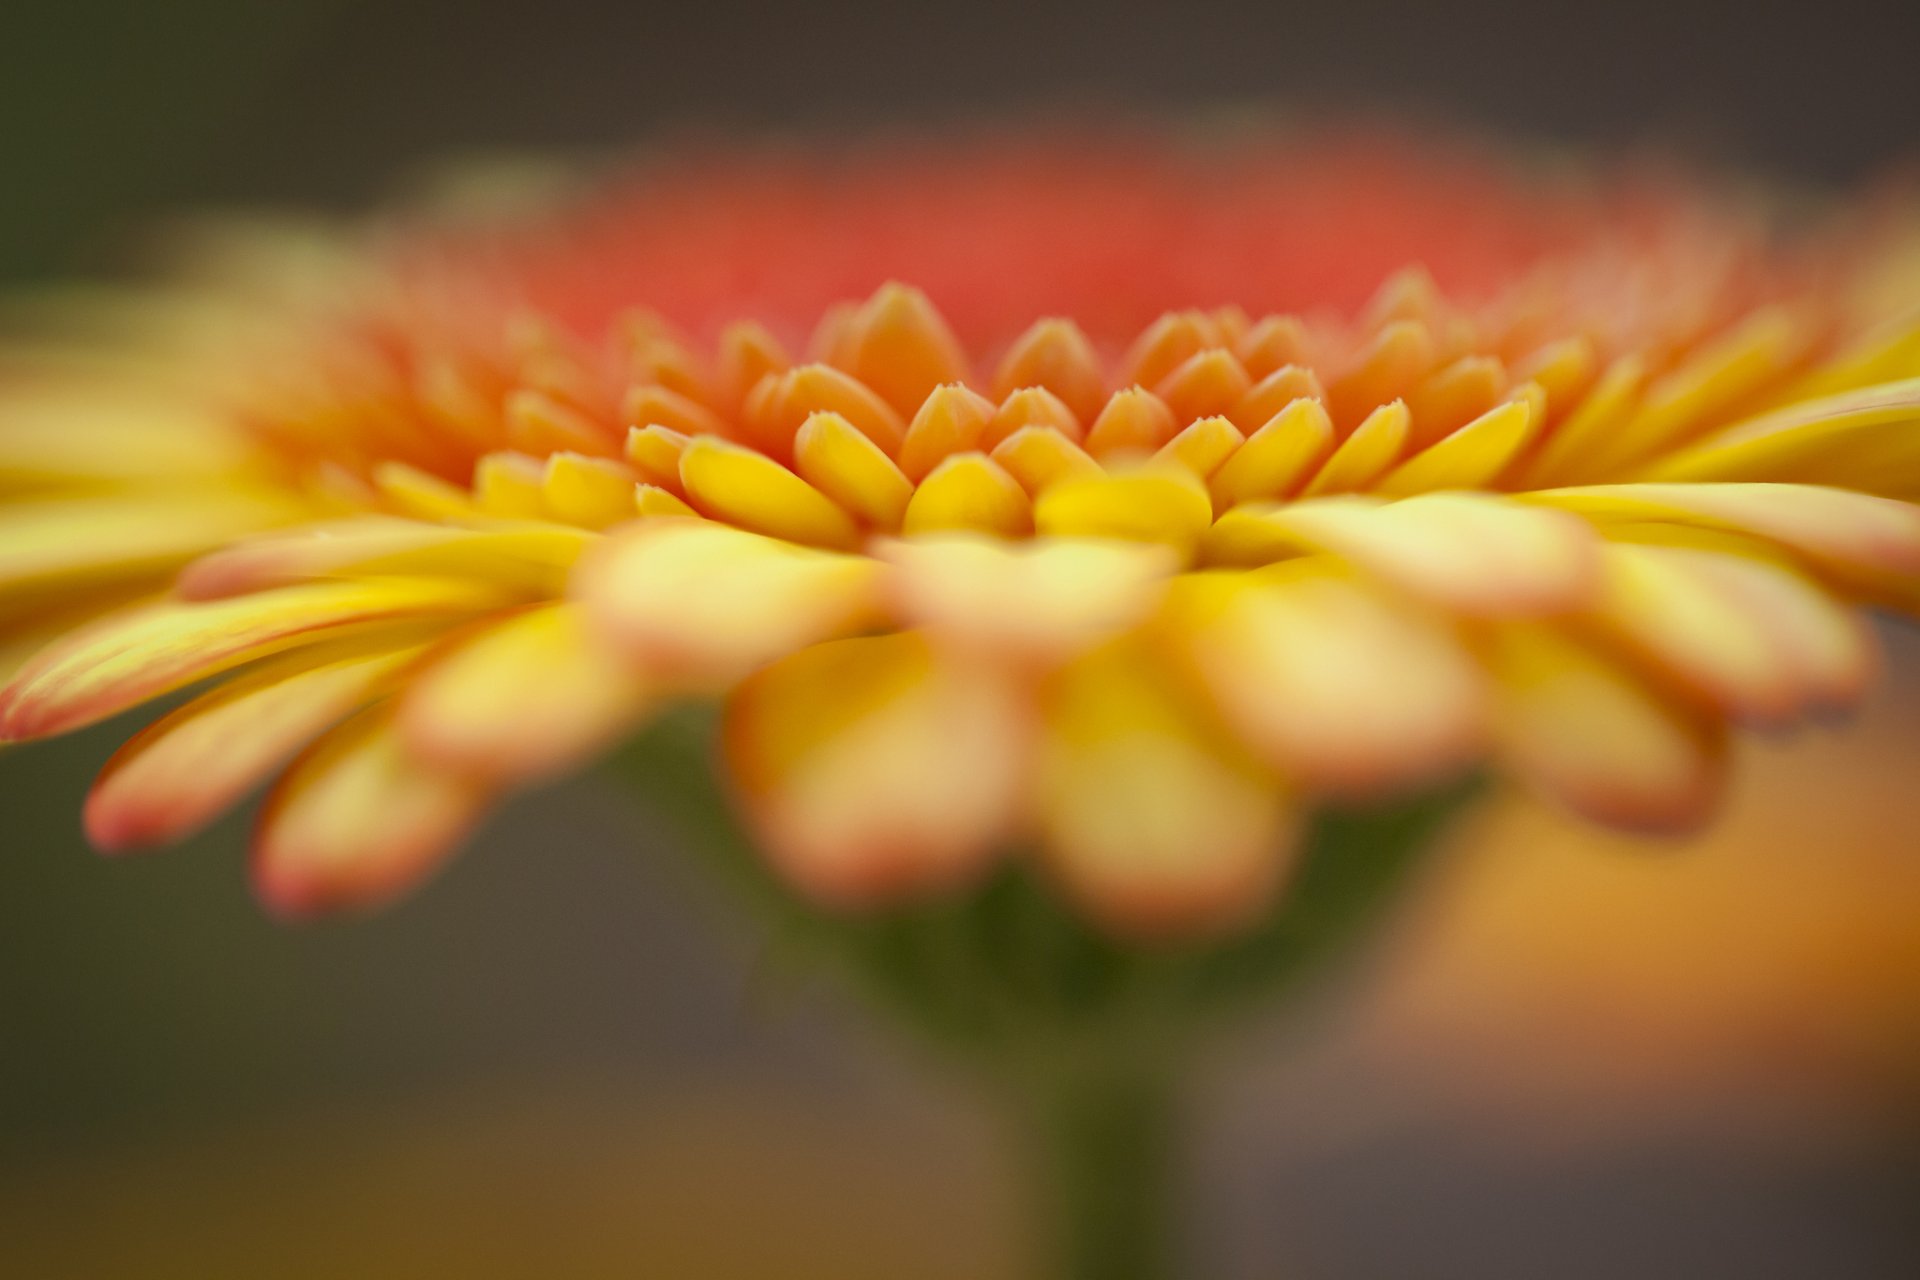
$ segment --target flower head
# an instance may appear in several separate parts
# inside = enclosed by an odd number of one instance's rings
[[[295,911],[379,900],[425,875],[503,792],[576,765],[678,699],[724,698],[725,769],[771,860],[797,887],[833,905],[863,906],[962,885],[1012,849],[1029,847],[1070,897],[1109,925],[1152,932],[1221,925],[1257,910],[1282,881],[1297,821],[1318,799],[1373,800],[1490,763],[1601,823],[1685,829],[1712,811],[1732,726],[1786,724],[1857,699],[1874,665],[1857,606],[1920,604],[1920,330],[1881,234],[1863,224],[1781,235],[1745,204],[1660,183],[1533,180],[1464,153],[1356,138],[1188,149],[1131,139],[668,164],[525,224],[409,224],[348,246],[222,243],[227,261],[184,284],[87,311],[93,329],[16,351],[0,413],[0,643],[17,669],[0,697],[0,736],[26,740],[75,729],[186,686],[207,686],[127,743],[92,792],[87,828],[109,850],[176,839],[276,775],[256,843],[256,879],[270,903]]]

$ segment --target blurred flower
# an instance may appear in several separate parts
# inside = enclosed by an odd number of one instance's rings
[[[227,234],[188,283],[76,309],[83,331],[19,344],[0,413],[0,631],[21,664],[0,699],[0,735],[19,740],[69,731],[182,687],[230,674],[131,740],[91,796],[88,830],[108,850],[176,839],[278,772],[256,842],[256,880],[269,903],[292,912],[381,900],[424,876],[502,792],[576,765],[677,699],[723,696],[725,761],[744,810],[780,871],[818,900],[859,907],[960,885],[1024,842],[1083,909],[1113,927],[1150,933],[1223,926],[1260,910],[1283,878],[1293,828],[1316,799],[1373,798],[1431,784],[1485,761],[1602,824],[1687,829],[1713,809],[1732,725],[1781,725],[1856,701],[1873,671],[1872,641],[1853,605],[1920,605],[1920,324],[1893,240],[1862,215],[1785,235],[1751,203],[1653,180],[1530,178],[1460,151],[1364,138],[1175,147],[1131,137],[675,162],[529,220],[417,220],[347,243]]]

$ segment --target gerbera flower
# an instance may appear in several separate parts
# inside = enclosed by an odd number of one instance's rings
[[[277,774],[255,844],[260,891],[287,912],[378,901],[420,880],[504,792],[577,765],[676,701],[724,699],[724,769],[769,859],[794,886],[834,907],[868,906],[960,887],[1025,848],[1070,899],[1108,927],[1153,933],[1223,926],[1258,911],[1283,882],[1300,817],[1324,801],[1386,798],[1486,764],[1607,825],[1680,830],[1712,812],[1734,727],[1783,725],[1857,700],[1874,665],[1858,606],[1920,604],[1920,290],[1893,276],[1888,236],[1860,218],[1783,233],[1746,199],[1644,180],[1532,176],[1459,150],[1366,139],[1177,146],[1133,137],[670,161],[522,223],[403,222],[338,243],[218,241],[222,261],[179,284],[80,309],[81,332],[39,330],[13,352],[0,419],[0,631],[18,668],[0,698],[0,734],[15,741],[71,731],[188,686],[203,686],[122,748],[89,799],[87,829],[109,851],[177,839]]]

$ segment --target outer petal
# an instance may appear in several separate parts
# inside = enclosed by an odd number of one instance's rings
[[[1693,830],[1710,815],[1721,794],[1725,771],[1724,746],[1719,730],[1697,714],[1645,687],[1628,672],[1579,643],[1544,626],[1519,625],[1502,628],[1494,638],[1492,661],[1501,686],[1497,746],[1507,769],[1547,796],[1594,820],[1626,828],[1659,832]]]
[[[1151,610],[1176,560],[1166,549],[1145,543],[1056,538],[1017,543],[964,535],[944,535],[882,544],[875,553],[893,566],[887,588],[895,612],[905,625],[925,627],[945,642],[998,655],[1048,662],[1062,660],[1139,621]]]
[[[953,885],[977,873],[1005,845],[1019,813],[1030,733],[1025,703],[993,668],[952,665],[915,634],[899,633],[827,642],[785,658],[746,681],[728,701],[725,749],[755,826],[776,863],[805,891],[833,905],[858,906]]]
[[[1257,565],[1312,549],[1336,554],[1384,582],[1445,608],[1484,616],[1556,613],[1580,605],[1597,586],[1598,568],[1594,533],[1580,521],[1522,505],[1495,496],[1440,492],[1386,504],[1365,497],[1344,497],[1285,504],[1251,504],[1224,515],[1210,533],[1202,553],[1214,563]]]
[[[1825,567],[1850,574],[1920,574],[1920,507],[1899,500],[1806,484],[1722,483],[1714,484],[1622,484],[1551,490],[1528,496],[1529,500],[1570,510],[1603,521],[1665,521],[1741,532],[1773,541]]]
[[[84,819],[88,837],[107,853],[184,839],[233,805],[315,737],[373,697],[418,650],[405,648],[323,659],[301,652],[224,686],[176,710],[131,739],[105,767],[88,798]]]
[[[694,679],[730,680],[757,665],[820,640],[862,629],[878,612],[878,566],[868,558],[809,549],[698,520],[661,519],[616,536],[581,568],[573,587],[595,624],[616,646],[649,668]]]
[[[149,497],[119,496],[17,503],[0,510],[0,602],[15,591],[55,581],[65,585],[79,579],[132,575],[165,568],[221,543],[294,517],[293,505],[248,495],[218,492]]]
[[[1040,774],[1039,814],[1046,857],[1066,889],[1091,914],[1134,934],[1163,935],[1226,927],[1264,907],[1289,859],[1293,826],[1278,784],[1239,756],[1230,743],[1204,726],[1167,678],[1160,658],[1123,642],[1088,655],[1062,672],[1049,707],[1049,728]]]
[[[390,709],[382,707],[365,713],[330,733],[295,763],[268,799],[255,842],[252,865],[256,891],[274,910],[291,915],[373,906],[406,892],[438,867],[484,813],[489,799],[485,786],[420,765],[404,751],[392,724]]]
[[[479,529],[381,516],[366,517],[309,525],[248,539],[197,560],[182,574],[178,591],[188,599],[219,599],[269,588],[350,575],[395,574],[475,578],[548,590],[556,589],[567,570],[596,539],[584,529],[538,522],[518,522]]]
[[[409,750],[442,769],[500,780],[536,778],[562,772],[594,754],[635,724],[653,700],[648,682],[608,650],[603,639],[591,632],[582,605],[563,603],[538,606],[486,627],[437,660],[411,684],[402,701],[398,725]]]
[[[1449,630],[1418,610],[1321,565],[1301,564],[1255,574],[1204,574],[1181,579],[1169,601],[1168,620],[1220,714],[1250,748],[1279,767],[1317,786],[1359,792],[1435,776],[1462,766],[1483,743],[1486,685],[1477,665]]]
[[[1606,585],[1596,614],[1616,636],[1670,674],[1711,698],[1725,711],[1757,721],[1784,722],[1816,707],[1848,705],[1859,696],[1874,667],[1871,643],[1860,621],[1803,577],[1780,565],[1741,555],[1688,547],[1613,545],[1606,549]]]
[[[119,614],[64,637],[24,666],[0,696],[0,740],[49,736],[85,726],[185,684],[316,639],[378,624],[414,618],[445,618],[505,604],[499,590],[479,584],[407,579],[375,579],[370,581],[305,585],[210,603],[163,602]]]

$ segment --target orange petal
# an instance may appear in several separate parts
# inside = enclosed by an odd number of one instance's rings
[[[940,313],[920,290],[896,282],[884,285],[852,315],[835,361],[903,415],[912,413],[936,386],[965,381],[969,369],[964,352]]]
[[[1249,388],[1225,414],[1242,431],[1250,434],[1256,432],[1296,401],[1304,399],[1320,400],[1324,399],[1324,390],[1312,370],[1301,366],[1287,365],[1276,370]]]
[[[254,843],[252,870],[256,891],[271,908],[288,916],[374,906],[408,891],[436,869],[479,820],[490,799],[482,786],[421,767],[403,751],[386,708],[375,708],[329,733],[292,766],[268,799]]]
[[[1136,386],[1115,393],[1100,411],[1086,437],[1086,447],[1092,455],[1103,458],[1127,452],[1152,453],[1173,438],[1178,427],[1171,410],[1152,393]]]
[[[1220,346],[1224,337],[1214,320],[1198,311],[1165,313],[1139,336],[1130,348],[1123,362],[1127,375],[1125,381],[1148,387],[1154,386],[1189,358],[1208,348]]]
[[[1005,399],[986,428],[982,437],[983,444],[990,449],[1021,429],[1033,426],[1047,427],[1057,430],[1076,443],[1082,438],[1081,424],[1068,406],[1051,392],[1038,386],[1016,390]]]
[[[1104,475],[1101,465],[1054,427],[1024,427],[995,447],[990,457],[1017,480],[1028,493],[1037,497],[1042,491],[1063,480]]]
[[[993,394],[1002,401],[1021,388],[1041,386],[1054,394],[1081,420],[1089,420],[1099,413],[1106,398],[1105,382],[1097,355],[1086,336],[1071,320],[1052,318],[1037,321],[1009,348],[993,379]]]
[[[1373,411],[1407,392],[1432,368],[1436,354],[1434,342],[1425,325],[1415,320],[1402,320],[1386,325],[1355,359],[1349,369],[1327,385],[1327,404],[1337,424],[1356,423]]]
[[[898,453],[906,428],[899,414],[870,387],[839,369],[822,364],[809,364],[766,379],[750,396],[743,412],[750,442],[775,459],[790,457],[794,435],[809,416],[817,412],[834,412],[846,419],[890,455]]]
[[[818,644],[777,662],[744,683],[729,699],[724,734],[725,752],[762,843],[781,870],[805,892],[835,907],[859,907],[954,887],[977,876],[1005,845],[1019,816],[1030,733],[1024,701],[989,667],[957,667],[940,661],[922,637],[897,633]]]
[[[928,396],[912,420],[899,451],[900,466],[909,479],[918,483],[952,455],[981,450],[997,408],[991,401],[964,386],[950,385],[937,388]]]
[[[1226,415],[1250,389],[1251,380],[1230,351],[1214,348],[1196,354],[1180,364],[1155,386],[1154,391],[1173,413],[1177,422],[1190,422],[1203,417]]]

